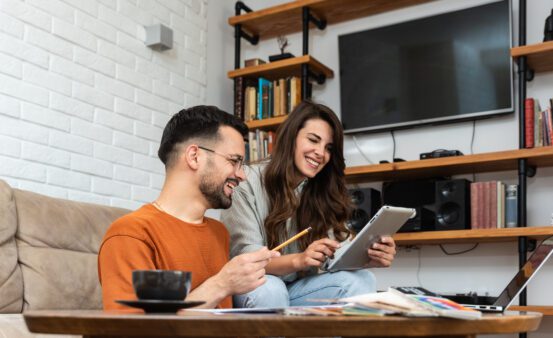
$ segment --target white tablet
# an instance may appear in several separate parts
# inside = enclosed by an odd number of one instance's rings
[[[375,242],[377,242],[382,236],[394,234],[403,226],[408,219],[413,217],[417,214],[415,209],[390,206],[383,206],[356,236],[353,240],[343,242],[341,247],[335,253],[333,259],[328,259],[323,265],[322,269],[331,272],[346,270],[357,270],[369,267],[370,260],[367,253],[368,248]]]

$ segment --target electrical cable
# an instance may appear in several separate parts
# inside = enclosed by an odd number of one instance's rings
[[[418,285],[421,287],[423,287],[422,283],[420,279],[421,263],[421,251],[422,251],[420,247],[417,248],[418,252],[418,262],[416,276]]]
[[[473,154],[474,154],[474,150],[473,149],[475,136],[476,124],[476,120],[473,120],[472,134],[471,138],[470,147],[470,153]],[[476,175],[474,171],[472,173],[472,178],[473,178],[472,182],[476,182]]]
[[[471,140],[470,147],[470,153],[473,154],[474,154],[474,150],[473,150],[475,135],[476,124],[476,120],[473,120],[473,124]]]
[[[359,145],[355,136],[356,135],[352,135],[352,138],[356,147],[358,151],[365,160],[367,162],[370,164],[374,164],[374,162],[369,159],[368,156],[366,156]]]
[[[393,130],[390,130],[393,143],[393,149],[392,160],[396,158],[396,143],[395,139],[394,132]]]
[[[475,249],[479,244],[480,243],[476,243],[474,246],[466,250],[461,251],[457,252],[447,252],[441,243],[439,246],[440,248],[443,253],[447,255],[457,255],[469,252]]]

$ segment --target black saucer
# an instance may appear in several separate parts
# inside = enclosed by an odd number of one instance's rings
[[[205,303],[204,301],[188,301],[166,300],[145,300],[116,300],[116,302],[125,305],[132,307],[141,308],[147,313],[176,313],[180,309],[188,308],[197,306],[201,305]]]

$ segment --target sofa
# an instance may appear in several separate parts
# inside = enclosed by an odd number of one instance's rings
[[[101,289],[97,273],[97,253],[104,234],[111,223],[116,219],[131,211],[124,209],[59,199],[12,188],[5,182],[0,179],[0,337],[38,337],[27,331],[21,312],[30,310],[67,309],[102,309]]]

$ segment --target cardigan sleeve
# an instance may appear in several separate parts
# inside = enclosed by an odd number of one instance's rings
[[[247,181],[241,183],[235,190],[232,196],[232,207],[221,212],[221,219],[229,231],[231,238],[230,253],[231,257],[258,250],[267,245],[266,237],[264,229],[264,220],[267,215],[268,203],[261,181],[261,168],[258,166],[248,168]]]

